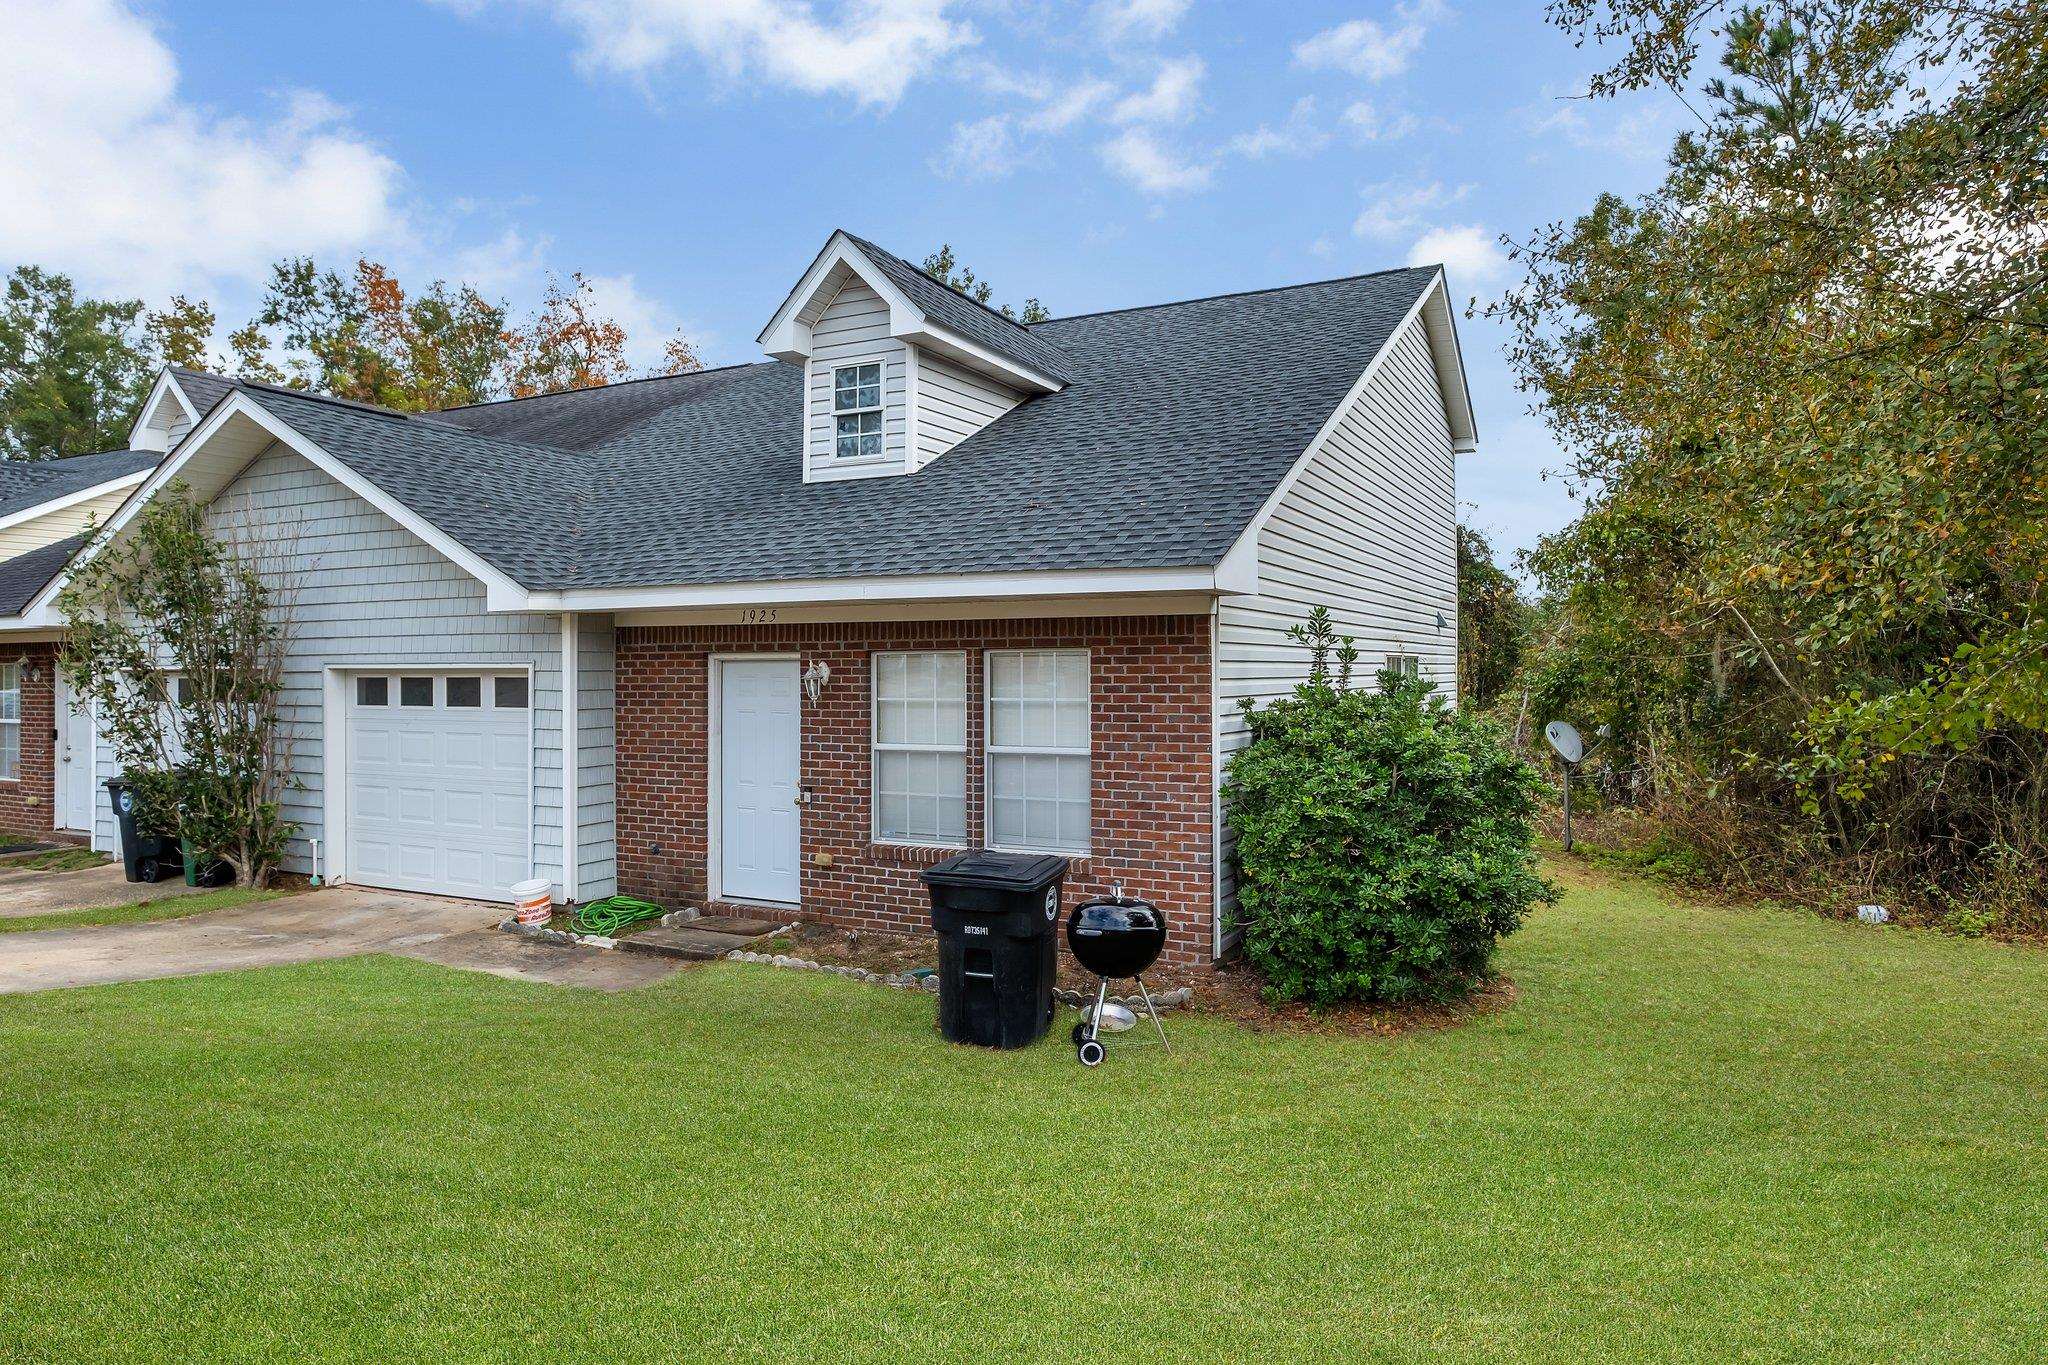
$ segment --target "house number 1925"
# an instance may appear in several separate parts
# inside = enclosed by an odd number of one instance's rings
[[[742,624],[771,624],[776,623],[778,616],[778,609],[770,607],[742,609]]]

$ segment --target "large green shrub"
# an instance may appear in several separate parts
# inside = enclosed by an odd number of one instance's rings
[[[1543,780],[1508,748],[1493,722],[1449,706],[1419,679],[1382,675],[1377,690],[1350,686],[1357,651],[1333,638],[1326,614],[1319,611],[1294,636],[1312,649],[1312,674],[1293,694],[1257,711],[1246,705],[1251,741],[1231,762],[1224,795],[1235,846],[1236,882],[1245,949],[1274,996],[1322,1005],[1347,1000],[1398,1002],[1461,995],[1485,972],[1497,939],[1515,930],[1528,908],[1556,893],[1535,871],[1533,816]]]

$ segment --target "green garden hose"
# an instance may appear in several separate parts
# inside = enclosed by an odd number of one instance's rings
[[[640,922],[657,918],[665,913],[663,907],[649,901],[622,895],[616,895],[582,905],[575,911],[572,922],[576,930],[583,933],[612,937]]]

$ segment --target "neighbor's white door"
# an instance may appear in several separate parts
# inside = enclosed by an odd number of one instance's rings
[[[799,899],[799,673],[797,660],[723,660],[720,675],[720,844],[721,894],[727,897],[795,904]]]
[[[93,830],[97,781],[95,758],[95,734],[90,704],[81,704],[60,675],[57,702],[59,715],[56,782],[57,826],[62,829],[89,833]]]
[[[348,679],[346,835],[348,880],[364,885],[497,901],[510,900],[512,886],[530,876],[531,749],[528,686],[524,674],[358,674]]]

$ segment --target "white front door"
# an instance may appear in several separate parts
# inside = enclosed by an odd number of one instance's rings
[[[56,796],[58,829],[89,833],[93,830],[97,781],[95,758],[95,732],[89,703],[81,704],[60,675],[57,691],[58,725]]]
[[[799,899],[799,667],[795,659],[739,660],[723,660],[720,675],[720,891],[724,897],[795,904]]]
[[[402,672],[356,674],[348,679],[346,835],[346,877],[357,884],[497,901],[510,900],[512,886],[530,876],[531,746],[528,683],[524,674]]]

